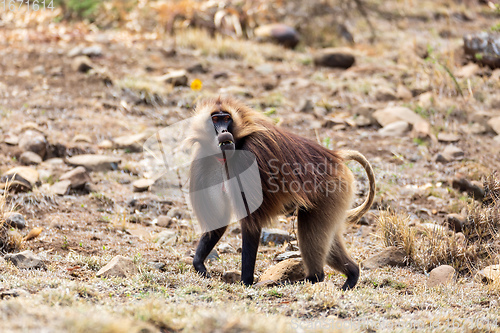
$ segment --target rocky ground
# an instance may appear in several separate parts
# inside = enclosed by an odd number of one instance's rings
[[[500,70],[476,64],[464,55],[463,35],[498,29],[499,10],[494,3],[471,6],[450,1],[435,2],[385,1],[370,17],[377,34],[374,44],[369,42],[371,34],[363,18],[352,19],[351,29],[357,43],[348,48],[323,51],[302,41],[295,50],[256,41],[211,35],[202,30],[179,30],[172,36],[157,31],[139,32],[131,28],[101,29],[84,22],[58,22],[56,13],[0,12],[0,156],[2,228],[0,235],[4,259],[0,259],[0,326],[2,331],[182,332],[379,331],[499,331],[498,272],[483,269],[498,262],[498,204],[482,182],[500,167]],[[232,224],[208,264],[212,279],[197,277],[189,263],[199,235],[185,198],[185,178],[171,170],[158,179],[164,170],[142,147],[151,135],[189,117],[196,102],[207,96],[230,95],[265,113],[279,125],[335,149],[357,149],[373,164],[377,182],[376,203],[359,224],[348,226],[345,235],[350,253],[364,268],[356,290],[340,292],[344,277],[327,267],[325,283],[244,287],[237,283],[241,242],[238,224]],[[490,203],[489,254],[465,266],[463,257],[434,260],[423,249],[417,258],[384,233],[394,221],[404,229],[411,226],[420,240],[437,229],[451,239],[469,239],[464,227],[473,208],[485,196],[496,202]],[[281,273],[302,274],[296,244],[296,218],[292,215],[279,217],[270,233],[263,236],[255,274],[263,280],[285,278],[268,268],[280,262]],[[324,51],[356,60],[348,69],[324,66]],[[352,163],[358,182],[357,204],[363,201],[367,184],[363,169]]]

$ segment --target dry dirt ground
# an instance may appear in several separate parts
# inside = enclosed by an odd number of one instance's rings
[[[60,158],[86,153],[112,155],[122,158],[117,170],[92,172],[91,192],[75,191],[63,196],[51,195],[46,189],[71,167],[65,163],[49,166],[46,161],[37,166],[43,184],[29,193],[6,193],[8,203],[25,216],[29,228],[43,227],[41,236],[22,244],[47,262],[47,270],[21,270],[3,261],[0,266],[0,290],[22,289],[19,297],[0,299],[0,331],[69,332],[194,332],[413,331],[500,331],[499,289],[476,282],[471,275],[461,275],[450,285],[433,288],[426,287],[427,272],[413,267],[387,267],[363,272],[355,291],[340,292],[344,277],[328,268],[325,283],[256,288],[222,282],[221,274],[226,271],[239,270],[240,254],[224,254],[207,265],[214,275],[210,280],[198,277],[187,262],[199,236],[182,195],[158,195],[157,189],[139,193],[133,192],[132,181],[154,175],[143,150],[102,148],[102,141],[142,133],[153,133],[189,116],[195,103],[205,96],[231,95],[266,113],[284,127],[334,148],[356,149],[363,153],[374,167],[378,185],[376,202],[364,225],[349,225],[345,234],[348,249],[359,263],[385,247],[377,235],[377,211],[391,208],[409,215],[414,223],[442,223],[447,213],[459,213],[472,199],[451,187],[451,180],[459,174],[476,182],[500,167],[500,143],[492,131],[473,135],[470,130],[476,114],[499,115],[500,97],[500,71],[481,68],[472,74],[459,72],[467,63],[461,54],[462,36],[466,33],[489,29],[499,23],[499,14],[483,5],[469,7],[444,0],[443,5],[431,2],[389,1],[381,7],[395,15],[372,17],[379,33],[375,44],[368,43],[369,33],[362,18],[354,22],[356,65],[347,70],[316,67],[311,63],[312,49],[301,45],[296,52],[278,46],[220,37],[214,39],[201,31],[180,31],[173,37],[124,29],[100,30],[86,23],[58,23],[50,13],[0,13],[0,137],[21,136],[27,127],[39,127],[51,145],[63,145],[67,151]],[[450,132],[460,137],[456,145],[465,152],[465,159],[442,164],[433,159],[447,144],[440,141],[415,139],[410,132],[393,138],[378,135],[379,125],[355,126],[356,110],[365,102],[380,108],[390,105],[405,105],[423,116],[431,125],[431,135]],[[117,254],[132,258],[140,271],[131,278],[96,278],[95,273]],[[161,245],[154,239],[164,229],[154,224],[159,215],[166,215],[172,208],[180,208],[184,218],[172,227],[178,232],[175,244]],[[83,73],[74,70],[69,52],[77,46],[101,46],[102,54],[91,59],[97,70]],[[204,71],[188,73],[188,85],[174,88],[155,79],[171,69],[186,69],[200,63]],[[0,173],[19,165],[20,147],[2,142],[0,146]],[[272,258],[285,250],[280,246],[262,246],[257,259],[256,275],[275,263]],[[385,101],[376,93],[384,88],[396,90],[399,84],[405,86],[415,95],[405,100]],[[237,249],[242,245],[237,230],[227,233],[222,240]],[[276,227],[294,233],[294,216],[275,222]],[[357,203],[363,199],[365,182],[363,172],[353,164],[360,183]],[[202,90],[192,90],[189,85],[195,78],[202,81]],[[455,84],[445,67],[453,72],[464,96],[460,96]],[[313,103],[313,110],[300,111],[308,99]],[[322,124],[329,117],[335,118],[332,126]],[[165,264],[159,271],[151,262]],[[89,142],[74,141],[77,136]],[[421,98],[426,91],[432,98]]]

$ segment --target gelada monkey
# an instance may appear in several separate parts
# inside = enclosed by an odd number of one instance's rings
[[[359,279],[359,267],[346,251],[342,235],[345,221],[356,222],[367,212],[373,203],[375,192],[375,182],[372,167],[360,152],[348,150],[331,151],[311,140],[299,136],[274,125],[266,116],[233,99],[220,97],[201,102],[196,108],[196,113],[187,141],[194,148],[190,170],[190,196],[193,209],[205,232],[200,239],[193,261],[194,269],[203,276],[209,277],[204,261],[222,236],[232,218],[240,219],[242,236],[242,259],[241,280],[246,285],[253,285],[256,257],[262,228],[270,223],[275,216],[294,208],[298,210],[298,241],[306,272],[305,280],[313,283],[323,281],[325,276],[323,269],[325,263],[348,276],[342,290],[352,289]],[[368,196],[360,206],[350,209],[353,201],[354,178],[352,173],[344,163],[350,160],[358,161],[366,171],[369,182]]]

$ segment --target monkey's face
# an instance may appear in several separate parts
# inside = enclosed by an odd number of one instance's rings
[[[211,118],[214,126],[217,138],[218,144],[223,153],[227,151],[231,151],[235,150],[235,146],[234,139],[232,132],[233,122],[231,115],[229,113],[222,111],[218,111],[211,114]]]

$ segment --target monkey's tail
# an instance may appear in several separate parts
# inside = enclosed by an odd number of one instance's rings
[[[359,206],[355,208],[351,209],[347,211],[347,221],[351,223],[355,223],[369,210],[373,203],[375,195],[375,189],[376,189],[374,173],[372,167],[368,161],[360,152],[351,150],[339,151],[342,158],[347,161],[349,160],[353,160],[361,164],[366,171],[369,182],[369,191],[368,195],[363,203]]]

